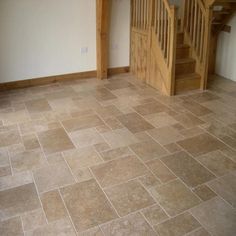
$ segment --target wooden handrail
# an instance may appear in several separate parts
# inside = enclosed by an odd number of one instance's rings
[[[183,25],[182,29],[185,35],[185,40],[191,47],[192,51],[192,55],[197,62],[197,70],[200,74],[202,79],[201,84],[201,88],[204,89],[206,88],[206,82],[208,66],[208,61],[209,45],[211,29],[211,18],[212,10],[209,6],[205,6],[202,0],[184,0],[183,4],[184,8],[184,12],[182,18],[182,25]]]

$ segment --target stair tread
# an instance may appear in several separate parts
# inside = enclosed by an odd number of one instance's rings
[[[195,78],[200,79],[200,75],[196,73],[187,73],[189,74],[184,74],[176,75],[176,79],[178,80],[185,79],[197,79]]]
[[[182,59],[177,59],[176,62],[176,64],[189,63],[194,62],[196,61],[192,58],[180,58]]]

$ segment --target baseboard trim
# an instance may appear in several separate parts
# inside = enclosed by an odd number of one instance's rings
[[[43,77],[25,80],[16,81],[3,83],[0,83],[0,91],[13,89],[17,89],[30,87],[44,85],[52,83],[60,82],[65,81],[76,80],[92,78],[96,78],[97,73],[95,69],[94,71],[88,71],[75,73],[59,75],[53,76]],[[123,73],[128,73],[130,69],[129,67],[118,67],[116,68],[109,68],[108,70],[108,74],[109,76]]]

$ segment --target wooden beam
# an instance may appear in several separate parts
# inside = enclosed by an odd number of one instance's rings
[[[97,37],[96,41],[97,45],[97,78],[100,79],[106,79],[108,75],[108,55],[109,35],[109,0],[96,0],[96,9],[97,33]]]

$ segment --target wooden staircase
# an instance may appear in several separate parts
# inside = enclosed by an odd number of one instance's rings
[[[207,86],[209,67],[212,63],[212,57],[216,58],[212,49],[212,38],[215,46],[217,41],[215,38],[236,11],[236,0],[181,0],[182,5],[181,9],[177,9],[177,7],[170,4],[168,0],[132,0],[131,49],[131,70],[138,78],[167,95],[172,95],[184,93],[198,89],[205,90]],[[177,14],[179,10],[182,14]]]

